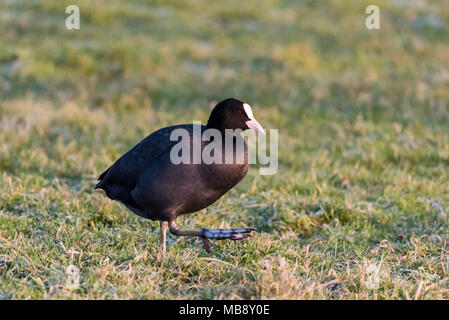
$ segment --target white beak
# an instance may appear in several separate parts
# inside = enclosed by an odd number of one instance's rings
[[[263,128],[259,123],[258,121],[254,119],[251,119],[245,122],[247,126],[251,129],[256,130],[254,131],[260,132],[265,135],[265,132]]]
[[[256,130],[254,131],[260,132],[265,135],[265,132],[263,128],[255,118],[254,118],[251,107],[246,103],[244,103],[243,106],[245,111],[247,115],[250,120],[249,120],[245,122],[247,126],[251,129]]]

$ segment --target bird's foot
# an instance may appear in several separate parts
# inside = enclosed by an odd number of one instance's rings
[[[158,250],[158,255],[164,256],[166,253],[166,247],[165,245],[161,245]]]
[[[202,229],[201,231],[204,249],[205,249],[207,253],[210,253],[210,244],[209,239],[222,240],[228,239],[233,240],[240,240],[252,236],[252,231],[257,230],[254,228],[241,228],[239,229]]]
[[[202,241],[203,239],[203,244],[204,248],[209,255],[211,251],[210,248],[210,243],[208,239],[209,238],[204,238],[203,236]]]
[[[247,238],[252,236],[252,232],[256,230],[255,228],[224,229],[208,229],[204,228],[198,229],[184,229],[177,226],[175,221],[169,221],[169,229],[172,234],[179,236],[193,236],[202,238],[205,250],[210,254],[210,248],[209,239],[220,240],[230,239],[231,240],[239,240]]]
[[[205,238],[219,240],[229,239],[232,240],[240,240],[252,236],[252,231],[253,231],[257,230],[254,228],[241,228],[237,229],[202,229],[202,237]]]

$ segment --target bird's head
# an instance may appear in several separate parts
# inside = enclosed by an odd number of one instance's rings
[[[239,100],[231,98],[229,98],[220,102],[215,106],[210,115],[207,126],[209,128],[214,128],[219,130],[230,129],[240,129],[243,131],[248,129],[252,129],[265,134],[264,129],[254,117],[252,110],[250,105]]]

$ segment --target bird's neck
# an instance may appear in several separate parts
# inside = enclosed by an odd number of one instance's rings
[[[224,139],[226,131],[225,131],[226,129],[222,122],[216,121],[212,118],[210,118],[207,124],[206,129],[215,129],[219,131],[221,133],[222,139]]]
[[[222,122],[217,120],[213,113],[211,115],[208,120],[206,127],[209,129],[210,128],[216,129],[220,129],[222,126]]]

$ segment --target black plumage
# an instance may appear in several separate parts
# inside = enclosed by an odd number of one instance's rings
[[[234,145],[233,149],[234,163],[226,164],[207,163],[193,164],[174,164],[170,158],[170,150],[179,141],[171,141],[170,136],[174,129],[183,129],[189,132],[192,146],[192,139],[195,124],[182,124],[163,128],[155,131],[122,156],[110,167],[100,175],[99,182],[95,188],[103,189],[111,200],[118,200],[133,212],[140,216],[148,219],[161,221],[161,226],[163,234],[163,247],[165,251],[165,228],[168,224],[173,234],[218,239],[242,239],[249,235],[253,229],[249,228],[239,229],[196,229],[184,231],[176,225],[175,220],[180,215],[200,210],[212,204],[243,179],[248,170],[248,161],[247,148],[242,137],[238,135],[232,138]],[[253,117],[251,109],[247,104],[235,99],[226,99],[215,106],[211,113],[207,125],[200,128],[201,134],[207,129],[215,129],[219,131],[223,140],[223,158],[226,135],[226,129],[238,129],[245,130],[250,128],[263,131],[262,127]],[[234,146],[239,142],[243,142],[244,148],[240,150]],[[243,163],[235,163],[238,157],[244,159]],[[202,141],[201,150],[209,143]]]

